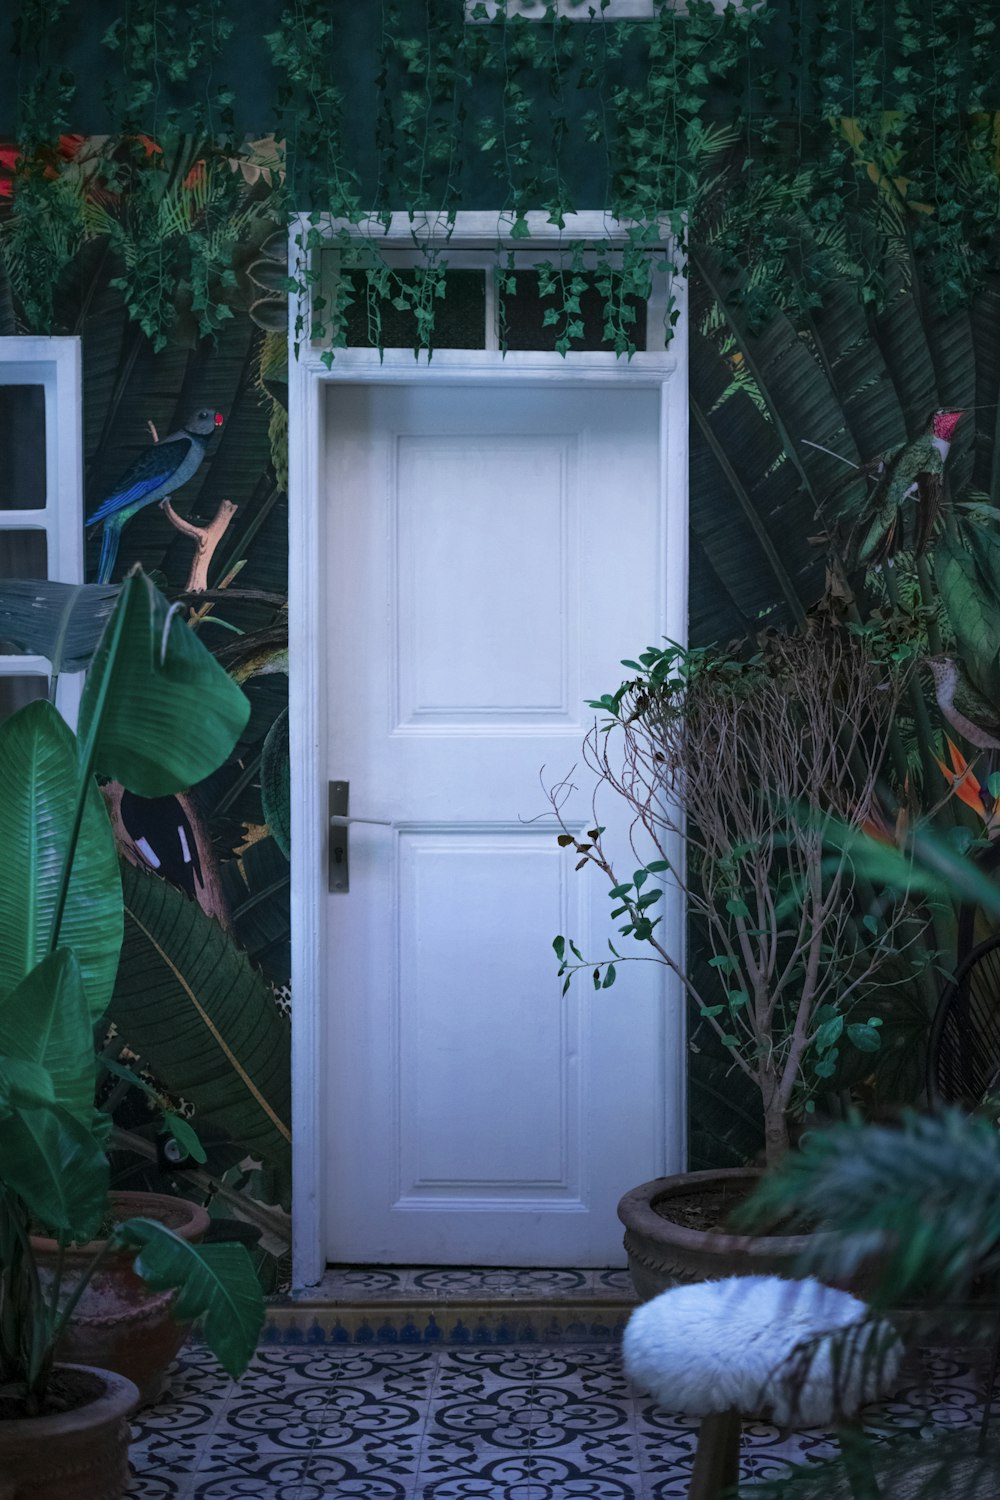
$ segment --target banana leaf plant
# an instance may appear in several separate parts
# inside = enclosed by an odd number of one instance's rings
[[[41,1225],[64,1245],[96,1238],[108,1211],[107,1118],[94,1109],[94,1027],[107,1010],[114,986],[123,934],[122,888],[112,829],[95,776],[113,777],[140,796],[173,795],[211,773],[229,753],[248,720],[248,701],[139,568],[127,577],[102,634],[86,682],[75,736],[49,702],[32,702],[0,726],[0,804],[6,855],[0,875],[0,1388],[19,1399],[27,1416],[43,1412],[56,1344],[83,1290],[106,1254],[135,1250],[134,1270],[154,1289],[176,1289],[175,1312],[180,1319],[201,1318],[206,1340],[230,1375],[238,1376],[250,1360],[263,1319],[262,1297],[250,1257],[241,1245],[189,1246],[159,1223],[141,1217],[114,1225],[70,1297],[60,1297],[59,1277],[43,1289],[31,1245],[31,1227]]]

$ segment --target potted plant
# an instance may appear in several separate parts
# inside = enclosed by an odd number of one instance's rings
[[[94,1109],[94,1027],[108,1005],[122,936],[122,896],[115,844],[95,774],[113,776],[142,796],[168,795],[204,777],[225,758],[247,720],[247,700],[139,569],[126,579],[102,636],[85,687],[76,737],[49,702],[31,703],[0,726],[0,804],[7,856],[0,874],[0,1476],[17,1500],[114,1500],[127,1484],[127,1414],[139,1396],[130,1381],[102,1370],[56,1364],[55,1351],[77,1305],[110,1256],[128,1251],[135,1274],[156,1292],[177,1290],[173,1312],[181,1319],[201,1318],[206,1340],[231,1374],[241,1374],[252,1354],[264,1316],[260,1289],[244,1246],[224,1244],[197,1247],[145,1214],[108,1224],[108,1120]],[[48,1283],[41,1278],[31,1230],[44,1225],[62,1250]],[[69,1245],[100,1240],[68,1292],[63,1272]]]
[[[607,877],[621,932],[674,974],[761,1100],[766,1166],[775,1165],[788,1149],[791,1129],[815,1109],[815,1096],[837,1072],[842,1047],[872,1054],[881,1046],[875,988],[881,973],[914,945],[921,927],[905,894],[877,899],[854,865],[852,833],[878,820],[876,789],[905,672],[870,632],[854,632],[824,617],[796,635],[767,635],[749,659],[706,649],[651,649],[627,665],[636,677],[592,705],[611,716],[585,739],[584,756],[602,783],[622,797],[632,815],[632,846],[641,862],[629,879],[611,865],[597,827],[581,839],[562,823],[560,789],[550,796],[563,828],[558,840]],[[635,1188],[620,1203],[633,1277],[641,1296],[653,1295],[671,1281],[785,1267],[799,1244],[779,1235],[754,1238],[721,1234],[717,1225],[754,1184],[760,1171],[748,1167],[658,1179]],[[661,942],[656,906],[666,879],[682,890],[690,919],[711,952],[706,966],[695,972]],[[609,956],[590,962],[561,935],[554,945],[566,989],[577,970],[589,969],[596,989],[609,989],[622,965],[639,957],[610,949]]]

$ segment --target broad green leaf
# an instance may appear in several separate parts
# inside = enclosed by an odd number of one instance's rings
[[[118,781],[139,796],[154,797],[175,794],[206,778],[226,760],[248,720],[250,702],[144,574],[137,569],[127,578],[94,659],[81,704],[79,730],[81,746],[94,737],[95,771]]]
[[[6,643],[4,649],[47,658],[54,673],[82,671],[89,665],[119,592],[119,585],[75,585],[46,580],[0,579],[0,640]]]
[[[288,709],[284,709],[275,720],[265,739],[261,762],[261,801],[265,820],[276,843],[286,858],[290,858],[290,762]]]
[[[22,1198],[32,1216],[53,1232],[59,1232],[74,1240],[88,1240],[96,1235],[106,1207],[109,1175],[106,1157],[90,1129],[57,1105],[15,1108],[0,1117],[0,1182]]]
[[[163,1117],[165,1126],[169,1134],[185,1154],[203,1165],[207,1160],[207,1155],[196,1132],[184,1118],[172,1111],[166,1111]]]
[[[49,953],[63,860],[72,828],[80,772],[75,739],[55,708],[43,700],[28,705],[0,726],[0,825],[4,829],[3,858],[0,862],[0,995],[9,994]],[[90,784],[59,937],[60,944],[72,948],[77,957],[92,1020],[98,1019],[106,1008],[114,983],[122,937],[120,882],[117,853],[110,823],[97,783]]]
[[[55,1103],[55,1089],[51,1075],[42,1064],[17,1056],[5,1055],[0,1049],[0,1108],[17,1107],[36,1107]]]
[[[857,1049],[863,1052],[873,1053],[880,1050],[881,1042],[878,1030],[870,1025],[853,1024],[847,1027],[848,1038]]]
[[[276,1172],[285,1202],[290,1194],[290,1028],[275,1003],[269,986],[228,934],[194,902],[151,873],[128,866],[124,871],[125,937],[118,981],[108,1013],[166,1090],[191,1101],[195,1108],[194,1127],[203,1133],[212,1128],[238,1143]]]
[[[116,1239],[124,1246],[139,1249],[133,1268],[154,1290],[177,1289],[173,1312],[178,1321],[200,1319],[204,1339],[229,1375],[237,1379],[245,1370],[253,1356],[264,1321],[263,1295],[250,1257],[244,1245],[223,1243],[194,1246],[171,1233],[162,1223],[138,1217],[116,1227]]]
[[[76,955],[69,949],[61,946],[40,963],[10,994],[0,1000],[0,1054],[42,1066],[51,1080],[54,1100],[87,1127],[92,1119],[94,1099],[94,1071],[92,1021]]]
[[[838,1041],[844,1029],[844,1018],[840,1015],[836,1015],[828,1021],[824,1022],[817,1031],[815,1039],[815,1049],[821,1053],[826,1051]]]

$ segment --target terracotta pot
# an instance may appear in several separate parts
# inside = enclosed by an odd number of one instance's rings
[[[30,1419],[0,1420],[0,1500],[120,1500],[129,1484],[128,1449],[130,1435],[128,1419],[140,1396],[134,1384],[122,1376],[106,1370],[76,1365],[63,1365],[56,1368],[76,1373],[85,1394],[85,1403],[70,1411]]]
[[[176,1322],[171,1313],[174,1292],[151,1292],[132,1269],[135,1250],[114,1254],[103,1262],[81,1298],[56,1352],[59,1358],[119,1372],[137,1385],[141,1405],[157,1399],[167,1368],[185,1340],[190,1324]],[[191,1243],[199,1243],[209,1228],[210,1218],[204,1209],[183,1199],[154,1193],[112,1192],[112,1214],[118,1221],[140,1216],[155,1219]],[[103,1242],[96,1241],[64,1251],[62,1290],[67,1296],[83,1268],[90,1263]],[[54,1240],[32,1238],[32,1246],[44,1274],[52,1275],[58,1249]]]
[[[629,1257],[629,1267],[635,1289],[642,1300],[649,1300],[670,1286],[737,1275],[795,1275],[794,1263],[809,1241],[806,1235],[772,1236],[741,1235],[692,1229],[660,1216],[653,1206],[672,1197],[680,1198],[708,1188],[737,1190],[734,1196],[747,1196],[763,1175],[761,1169],[745,1168],[692,1172],[656,1179],[634,1189],[621,1198],[617,1214],[627,1229],[623,1241]]]

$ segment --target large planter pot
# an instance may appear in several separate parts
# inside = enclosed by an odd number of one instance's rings
[[[166,1370],[185,1340],[190,1325],[177,1322],[171,1314],[174,1291],[151,1292],[131,1268],[136,1251],[115,1253],[104,1260],[83,1294],[57,1350],[58,1358],[118,1372],[137,1385],[141,1405],[157,1399]],[[209,1229],[210,1219],[204,1209],[185,1200],[155,1193],[115,1192],[111,1194],[113,1217],[119,1221],[135,1217],[154,1218],[191,1243],[198,1243]],[[84,1268],[92,1261],[103,1242],[96,1241],[64,1251],[62,1285],[64,1296],[69,1294]],[[58,1246],[51,1240],[33,1237],[32,1246],[44,1274],[53,1274]]]
[[[624,1245],[628,1253],[631,1278],[640,1298],[647,1301],[672,1285],[739,1275],[777,1274],[794,1275],[794,1262],[808,1243],[805,1235],[757,1236],[691,1228],[661,1216],[654,1206],[671,1200],[691,1199],[707,1190],[735,1202],[749,1195],[763,1173],[761,1169],[743,1168],[690,1172],[652,1180],[628,1192],[618,1204],[618,1215],[625,1227]]]
[[[77,1365],[56,1366],[79,1388],[81,1404],[70,1410],[29,1419],[0,1420],[0,1500],[120,1500],[129,1483],[128,1448],[130,1436],[128,1418],[137,1405],[139,1394],[134,1384],[114,1372]]]

